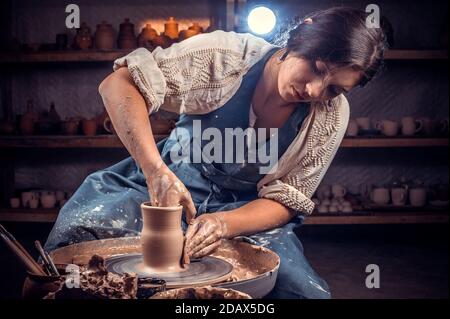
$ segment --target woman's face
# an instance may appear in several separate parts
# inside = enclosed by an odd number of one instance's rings
[[[361,80],[362,72],[353,69],[349,67],[338,69],[326,64],[322,61],[310,62],[302,58],[294,56],[290,54],[286,58],[280,65],[278,76],[278,88],[281,98],[287,102],[299,102],[304,101],[308,102],[315,101],[323,101],[331,99],[342,93],[350,91]],[[328,72],[330,66],[332,70]]]

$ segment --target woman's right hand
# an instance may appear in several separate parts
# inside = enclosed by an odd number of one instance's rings
[[[152,170],[152,172],[146,174],[147,185],[152,205],[162,207],[171,207],[181,205],[185,208],[187,223],[188,223],[196,216],[196,210],[190,194],[186,187],[168,167],[163,163],[161,163],[158,168]]]

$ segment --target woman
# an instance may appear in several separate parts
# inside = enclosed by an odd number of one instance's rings
[[[220,243],[221,239],[242,236],[253,243],[266,246],[279,254],[281,261],[277,282],[270,296],[278,298],[330,298],[327,283],[317,275],[304,257],[302,245],[293,231],[313,209],[314,205],[310,199],[334,157],[345,132],[349,115],[349,106],[343,94],[358,85],[363,85],[373,77],[381,63],[385,46],[382,30],[365,28],[365,13],[350,8],[334,8],[311,15],[293,27],[286,35],[284,45],[275,46],[253,35],[219,31],[196,36],[166,49],[158,48],[152,52],[141,48],[114,62],[114,72],[101,83],[99,91],[117,133],[132,157],[104,170],[91,174],[61,211],[45,247],[49,250],[78,241],[138,235],[142,225],[139,204],[149,199],[154,205],[167,206],[184,205],[183,226],[186,231],[186,251],[190,257],[200,257],[211,253]],[[214,161],[217,154],[205,151],[210,140],[197,140],[195,131],[200,123],[202,130],[212,129],[221,137],[227,137],[232,129],[254,128],[241,149],[221,142],[214,152],[244,153],[244,160]],[[155,145],[148,115],[160,109],[181,113],[176,128],[166,140]],[[260,149],[276,155],[277,164],[265,171]],[[250,162],[249,157],[258,153],[258,158]],[[276,132],[265,137],[265,131]],[[200,154],[201,161],[193,160]],[[179,156],[187,150],[188,156]]]

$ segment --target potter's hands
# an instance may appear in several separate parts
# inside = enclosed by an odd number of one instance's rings
[[[181,205],[184,207],[186,214],[186,218],[188,223],[196,216],[196,210],[190,194],[185,186],[165,164],[161,163],[158,167],[154,169],[149,173],[145,174],[149,193],[152,205],[162,207],[171,207]]]
[[[199,258],[209,254],[219,247],[222,239],[227,237],[227,226],[223,217],[223,213],[211,213],[207,214],[204,214],[195,219],[190,223],[186,233],[186,239],[185,252],[192,258]]]

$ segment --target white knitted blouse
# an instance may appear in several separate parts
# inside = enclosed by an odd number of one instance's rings
[[[180,114],[205,114],[221,107],[236,93],[244,76],[250,68],[268,53],[274,46],[262,39],[249,34],[219,31],[198,35],[164,49],[160,47],[151,52],[144,48],[140,48],[114,62],[114,70],[127,66],[136,85],[145,100],[150,113],[162,109]],[[272,199],[299,213],[311,214],[315,205],[310,199],[323,177],[335,155],[345,133],[349,117],[349,104],[342,94],[327,103],[311,103],[309,115],[305,119],[295,139],[278,161],[276,171],[265,175],[258,184],[259,197]]]

